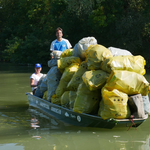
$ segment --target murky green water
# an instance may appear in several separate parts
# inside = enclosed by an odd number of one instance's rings
[[[127,132],[127,128],[118,129],[116,128],[110,130],[108,129],[86,128],[80,127],[68,126],[64,124],[53,118],[46,116],[35,109],[28,108],[28,102],[25,93],[31,90],[29,86],[29,79],[30,75],[34,72],[34,68],[30,66],[31,67],[19,66],[14,66],[9,64],[5,64],[1,63],[0,66],[0,150],[111,150],[130,150],[128,149],[137,150],[150,150],[150,118],[145,121],[141,126],[136,129],[132,128]],[[32,121],[33,117],[37,119],[37,124],[33,124]],[[48,69],[47,67],[43,67],[43,73],[47,73]],[[148,74],[145,76],[150,83],[150,75]]]

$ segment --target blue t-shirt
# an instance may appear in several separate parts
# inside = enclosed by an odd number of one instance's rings
[[[63,51],[72,47],[69,41],[68,40],[63,38],[62,41],[60,41],[54,40],[51,45],[50,50],[54,51],[52,50],[58,50],[63,52]]]
[[[56,41],[54,45],[54,50],[58,50],[63,51],[67,49],[67,44],[63,39],[62,41],[58,42],[60,41]]]

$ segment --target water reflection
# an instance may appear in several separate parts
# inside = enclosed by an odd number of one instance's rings
[[[136,131],[135,128],[131,128],[128,132],[127,129],[128,128],[122,129],[123,128],[117,129],[118,128],[110,130],[109,129],[87,128],[70,126],[66,126],[65,124],[59,122],[53,118],[47,116],[38,111],[33,109],[33,111],[31,108],[30,113],[32,112],[38,119],[40,126],[40,128],[36,128],[36,130],[30,130],[29,133],[31,135],[37,137],[38,140],[42,140],[42,139],[46,140],[52,149],[58,149],[56,150],[67,149],[76,150],[85,149],[89,150],[94,149],[98,150],[99,149],[110,149],[114,150],[118,149],[123,150],[130,149],[145,150],[149,150],[150,148],[149,142],[150,138],[150,134],[145,131],[140,127],[138,127]],[[38,141],[42,144],[43,141]]]
[[[25,111],[7,112],[0,112],[0,150],[4,147],[6,148],[9,146],[6,144],[11,144],[17,148],[11,148],[15,150],[18,148],[20,149],[22,148],[18,146],[23,146],[25,150],[27,149],[30,150],[34,149],[38,150],[42,149],[46,150],[50,149],[54,150],[67,150],[65,149],[74,150],[84,150],[84,149],[88,150],[95,149],[93,150],[106,149],[104,150],[110,149],[114,150],[119,149],[124,150],[129,149],[146,150],[150,149],[149,141],[150,139],[150,134],[147,129],[149,129],[149,123],[150,123],[149,119],[140,126],[135,131],[135,128],[131,128],[128,132],[126,127],[125,129],[119,128],[115,128],[111,130],[109,129],[88,128],[80,127],[70,126],[61,122],[58,120],[40,112],[38,110],[29,108]],[[16,144],[13,145],[13,143],[18,143]]]
[[[150,122],[150,118],[135,130],[135,128],[131,128],[127,131],[128,128],[101,129],[95,128],[89,128],[70,126],[61,122],[54,118],[42,113],[35,109],[28,108],[27,98],[25,92],[32,90],[29,86],[29,77],[33,71],[32,67],[15,67],[0,65],[0,76],[2,80],[0,80],[0,86],[1,84],[0,93],[0,150],[38,150],[93,150],[126,150],[130,149],[141,150],[150,150],[150,132],[149,128]],[[147,73],[147,78],[150,83],[150,75]]]

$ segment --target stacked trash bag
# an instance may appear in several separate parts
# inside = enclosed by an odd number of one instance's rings
[[[63,52],[57,51],[52,52],[54,58],[48,61],[49,71],[37,88],[44,94],[38,96],[50,102],[73,110],[74,112],[91,114],[100,116],[104,119],[114,118],[117,119],[121,119],[133,117],[140,118],[144,118],[146,113],[150,115],[150,106],[148,94],[150,89],[149,83],[144,76],[146,72],[145,69],[146,61],[141,55],[133,56],[129,51],[113,47],[106,48],[103,45],[97,44],[97,40],[93,37],[88,37],[82,39],[77,43],[73,49],[68,49]]]

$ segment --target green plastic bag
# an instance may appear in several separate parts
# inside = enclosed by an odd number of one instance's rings
[[[102,70],[94,70],[92,71],[87,71],[83,74],[82,78],[84,82],[90,91],[97,90],[97,89],[101,89],[104,85],[105,84],[107,79],[108,79],[109,76],[110,75]]]
[[[99,102],[100,98],[100,90],[92,91],[90,91],[87,87],[83,81],[79,86],[77,92],[77,96],[75,100],[73,111],[76,112],[81,113],[96,114],[98,113]]]
[[[69,91],[69,108],[72,109],[73,109],[75,101],[77,94],[77,92],[75,91]]]
[[[87,70],[87,62],[83,61],[80,66],[76,73],[75,73],[70,81],[67,86],[68,89],[73,91],[77,91],[77,89],[79,85],[83,80],[82,81],[82,76]]]
[[[69,108],[69,92],[71,91],[65,91],[61,97],[61,106],[68,108]]]
[[[64,92],[67,91],[67,86],[72,77],[77,70],[78,70],[79,66],[78,64],[73,64],[75,63],[72,64],[68,67],[66,67],[64,72],[63,73],[58,86],[55,92],[55,93],[57,97],[61,97]]]

